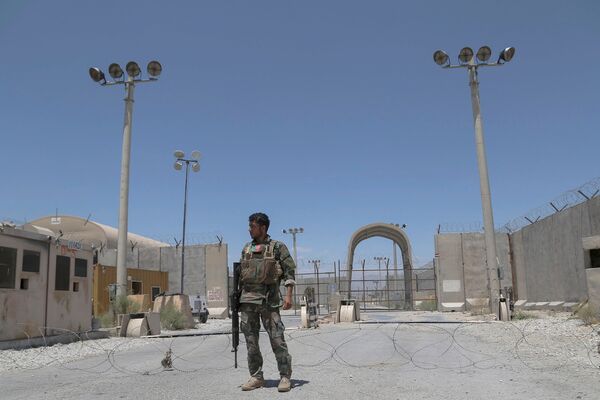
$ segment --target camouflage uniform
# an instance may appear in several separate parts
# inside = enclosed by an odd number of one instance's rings
[[[251,242],[246,244],[242,253],[242,261],[251,254],[253,259],[262,259],[265,253],[265,249],[272,245],[274,257],[281,267],[282,273],[277,283],[267,285],[253,284],[243,284],[240,300],[241,322],[240,327],[245,337],[248,354],[248,365],[251,376],[258,378],[263,378],[263,360],[259,345],[260,320],[269,336],[271,345],[277,362],[280,376],[291,377],[292,370],[291,361],[284,335],[285,328],[281,320],[279,309],[283,304],[279,288],[282,280],[285,286],[295,285],[295,264],[285,244],[272,240],[268,235],[264,243]]]

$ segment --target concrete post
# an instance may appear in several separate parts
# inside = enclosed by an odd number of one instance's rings
[[[128,213],[129,178],[130,164],[131,132],[134,88],[133,78],[129,76],[128,81],[125,85],[126,89],[125,106],[122,152],[120,186],[120,201],[117,250],[117,296],[127,295],[127,271],[126,267],[127,251]]]
[[[490,302],[490,312],[499,317],[499,288],[495,235],[492,206],[487,164],[483,131],[481,115],[477,75],[477,69],[474,65],[474,61],[470,60],[473,65],[468,68],[469,74],[469,82],[470,86],[477,153],[481,195],[486,251],[486,259],[488,278]]]

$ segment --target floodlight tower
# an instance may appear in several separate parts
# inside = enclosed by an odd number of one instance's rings
[[[181,271],[180,284],[180,290],[181,294],[184,294],[184,282],[185,248],[186,226],[187,203],[188,183],[189,166],[191,164],[193,172],[200,172],[200,165],[199,161],[201,154],[199,151],[195,150],[191,153],[191,159],[186,159],[184,151],[178,150],[174,152],[174,154],[176,161],[174,165],[175,170],[180,171],[183,167],[184,162],[185,164],[185,180],[184,199],[183,222],[182,245]]]
[[[127,295],[127,276],[126,265],[128,221],[128,206],[130,159],[131,133],[134,88],[136,84],[157,81],[162,71],[162,65],[157,61],[152,61],[147,64],[148,79],[140,79],[141,70],[137,62],[131,61],[126,65],[127,79],[124,78],[124,74],[119,64],[114,63],[109,66],[109,73],[114,81],[107,81],[102,70],[96,67],[89,68],[89,74],[92,80],[103,86],[124,85],[126,91],[122,151],[120,185],[120,197],[117,254],[117,295]]]
[[[284,234],[291,234],[293,239],[293,245],[294,261],[297,267],[297,256],[296,239],[296,235],[304,232],[304,230],[301,226],[300,228],[295,228],[283,229],[282,232]]]
[[[308,262],[313,264],[314,272],[316,276],[317,296],[317,302],[316,300],[317,306],[317,314],[320,315],[320,288],[319,273],[319,269],[321,261],[320,259],[315,259],[313,260],[309,260]]]
[[[463,48],[459,54],[459,65],[451,65],[448,54],[441,50],[437,50],[433,56],[435,63],[444,68],[467,68],[469,76],[469,83],[471,90],[472,109],[474,122],[480,182],[482,209],[484,221],[484,228],[490,303],[491,312],[500,319],[500,288],[495,238],[492,206],[485,147],[480,107],[478,73],[478,67],[500,66],[513,59],[515,52],[515,47],[508,47],[502,50],[496,62],[489,62],[492,52],[489,46],[481,46],[476,55],[477,61],[473,58],[474,53],[472,49],[468,47]]]

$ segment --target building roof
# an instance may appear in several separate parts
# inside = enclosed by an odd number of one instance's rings
[[[59,236],[62,231],[61,239],[81,242],[92,246],[99,247],[103,244],[106,249],[117,249],[118,231],[116,228],[86,219],[80,217],[59,215],[60,216],[48,216],[32,221],[28,225],[32,226],[38,229],[47,229]],[[136,234],[128,232],[128,241],[134,242],[137,248],[164,247],[169,246],[169,244]]]

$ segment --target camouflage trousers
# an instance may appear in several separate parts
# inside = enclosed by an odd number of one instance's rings
[[[272,308],[265,305],[260,305],[244,303],[240,305],[241,317],[240,329],[245,337],[248,354],[248,365],[251,376],[263,378],[263,360],[259,345],[260,320],[269,336],[271,347],[276,359],[280,376],[291,377],[292,369],[291,365],[292,361],[284,336],[285,328],[281,320],[278,308]]]

